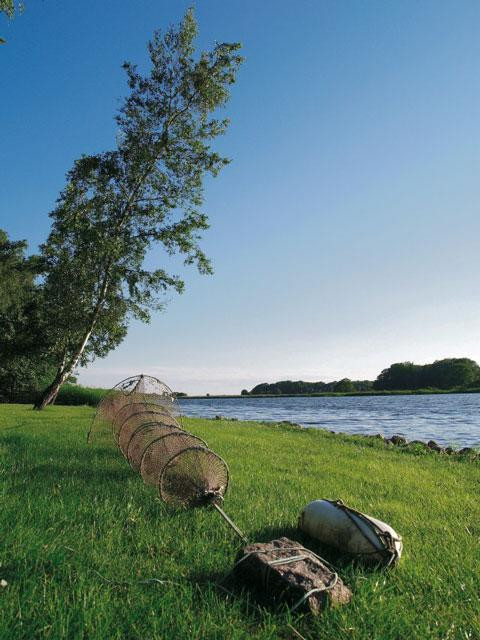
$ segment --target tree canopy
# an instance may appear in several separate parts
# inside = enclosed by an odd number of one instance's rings
[[[0,0],[0,12],[6,13],[5,14],[9,17],[13,17],[15,10],[15,5],[14,0]]]
[[[40,386],[45,384],[55,371],[51,361],[45,355],[46,348],[41,309],[41,290],[36,281],[38,270],[38,262],[36,258],[26,256],[27,243],[23,241],[11,241],[5,231],[0,230],[0,395],[10,399],[15,399],[17,393],[37,390]]]
[[[212,273],[211,264],[199,245],[200,232],[208,228],[208,218],[201,208],[203,201],[203,179],[208,174],[215,176],[230,161],[211,149],[211,141],[225,132],[229,120],[216,117],[217,110],[226,104],[241,61],[238,43],[217,43],[212,50],[195,56],[196,21],[190,9],[177,29],[172,27],[164,33],[156,32],[148,45],[150,71],[142,75],[132,63],[124,63],[130,91],[116,117],[118,129],[117,148],[105,152],[81,157],[67,174],[67,183],[51,215],[52,225],[50,235],[41,248],[45,313],[48,319],[48,343],[58,368],[55,378],[38,404],[40,409],[54,399],[61,385],[78,364],[85,365],[94,358],[104,356],[124,339],[131,317],[148,322],[152,311],[164,308],[164,293],[169,289],[182,292],[185,284],[178,275],[168,273],[163,267],[164,257],[176,253],[183,255],[185,264],[194,265],[203,274]],[[145,267],[146,252],[155,248],[156,269]]]
[[[467,358],[446,358],[430,364],[418,365],[411,362],[395,363],[380,373],[374,384],[374,388],[378,390],[412,390],[425,388],[448,389],[459,387],[464,388],[476,384],[480,384],[480,366],[474,361]]]

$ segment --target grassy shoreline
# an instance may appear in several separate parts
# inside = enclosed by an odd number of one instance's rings
[[[343,392],[323,392],[303,394],[261,394],[247,395],[225,394],[195,395],[179,396],[186,400],[236,399],[255,399],[274,398],[272,399],[299,397],[336,397],[387,396],[465,394],[480,393],[480,388],[465,389],[457,388],[448,390],[434,389],[404,390],[394,391],[365,391]],[[55,404],[62,406],[73,406],[86,405],[95,408],[110,389],[86,387],[81,385],[67,384],[61,388]],[[15,401],[16,404],[33,404],[36,398],[36,393],[20,393]],[[3,402],[0,395],[0,404],[9,402]]]
[[[23,405],[0,405],[0,483],[2,544],[0,575],[9,584],[1,590],[2,607],[0,638],[91,638],[114,640],[128,638],[275,639],[295,637],[287,624],[292,623],[307,640],[333,638],[362,640],[435,639],[480,638],[479,575],[480,463],[428,452],[389,447],[374,439],[282,425],[268,426],[259,423],[184,418],[185,427],[202,438],[229,463],[232,478],[224,509],[252,540],[265,541],[284,534],[305,543],[338,566],[342,576],[355,592],[350,606],[328,611],[319,619],[259,605],[248,591],[234,588],[235,598],[228,597],[213,586],[216,580],[230,571],[240,544],[215,514],[207,509],[176,513],[167,508],[126,464],[115,447],[86,443],[85,436],[94,411],[87,407],[50,407],[40,414]],[[387,574],[368,571],[303,538],[295,529],[299,510],[310,500],[321,497],[338,498],[392,524],[404,537],[405,553],[399,568]],[[161,578],[165,583],[139,584],[140,579]]]
[[[432,395],[463,394],[480,393],[480,388],[464,389],[459,389],[446,390],[436,389],[403,390],[391,391],[381,390],[383,391],[365,391],[343,392],[323,392],[300,394],[267,394],[221,395],[187,395],[183,399],[206,399],[239,398],[243,399],[256,398],[278,398],[305,397],[328,397],[361,396],[386,396],[409,395]]]

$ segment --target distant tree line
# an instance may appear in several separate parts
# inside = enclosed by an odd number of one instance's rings
[[[427,388],[432,388],[445,390],[455,388],[480,387],[480,366],[474,361],[467,358],[449,358],[436,361],[430,364],[418,365],[411,362],[395,363],[380,373],[373,385],[375,390],[411,390]]]
[[[262,383],[255,386],[250,392],[242,389],[242,395],[284,395],[307,394],[331,392],[341,392],[396,391],[401,391],[425,389],[437,389],[442,390],[457,389],[480,388],[480,366],[473,360],[466,358],[449,358],[436,361],[430,364],[418,365],[411,362],[395,363],[381,372],[375,381],[364,380],[360,381],[353,381],[347,378],[337,381],[329,382],[281,381],[273,383]]]
[[[372,382],[367,380],[359,381],[353,381],[347,378],[338,381],[330,382],[316,382],[294,381],[289,380],[272,383],[262,383],[254,387],[249,393],[253,395],[279,395],[306,394],[328,392],[343,392],[366,391],[372,390],[373,386]],[[245,395],[247,393],[244,389],[241,394]]]

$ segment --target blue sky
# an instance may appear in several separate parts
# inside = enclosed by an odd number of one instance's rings
[[[115,352],[81,372],[81,383],[109,386],[128,375],[142,371],[161,377],[173,388],[191,393],[238,392],[259,382],[290,378],[312,380],[373,378],[391,362],[409,360],[421,363],[444,357],[467,356],[480,361],[480,257],[479,53],[480,3],[438,1],[408,2],[203,0],[195,6],[200,30],[199,47],[210,47],[214,41],[241,41],[246,59],[226,111],[233,123],[216,147],[234,160],[218,177],[207,181],[205,208],[212,225],[202,242],[215,267],[214,277],[203,277],[157,251],[150,258],[186,278],[186,293],[171,296],[166,312],[155,316],[150,326],[132,323],[127,339]],[[145,44],[154,30],[179,21],[190,2],[137,0],[27,1],[24,14],[10,22],[0,17],[0,34],[9,41],[0,48],[0,225],[14,238],[28,238],[32,252],[48,233],[49,215],[72,161],[80,155],[112,148],[115,140],[114,112],[127,89],[121,64],[125,59],[146,64]]]

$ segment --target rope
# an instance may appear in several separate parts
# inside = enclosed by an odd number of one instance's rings
[[[182,586],[187,583],[167,579],[157,578],[151,578],[135,581],[120,581],[107,578],[94,568],[90,570],[95,573],[101,580],[111,585],[124,586],[147,585],[153,584]],[[332,568],[328,562],[310,550],[300,546],[296,547],[279,548],[278,551],[294,551],[302,549],[307,552],[307,555],[288,556],[285,558],[277,558],[267,563],[270,565],[285,564],[308,559],[310,554]],[[335,571],[331,578],[329,584],[322,587],[312,589],[301,597],[293,606],[290,610],[292,614],[297,609],[310,597],[314,594],[328,591],[334,588],[338,581],[338,575]],[[233,570],[221,580],[216,582],[194,582],[198,586],[213,586],[231,597],[236,597],[233,593],[223,586],[223,582],[232,574]],[[233,569],[249,557],[255,554],[267,553],[270,551],[264,550],[252,550],[240,558],[235,564]],[[294,633],[298,637],[305,640],[298,630],[289,623],[287,625]],[[76,555],[77,551],[70,547],[63,545],[65,549],[69,550]]]
[[[301,546],[295,547],[283,547],[264,550],[252,550],[243,555],[235,564],[232,570],[216,584],[221,590],[225,588],[221,585],[232,575],[234,571],[240,564],[253,555],[257,555],[269,553],[273,551],[285,552],[302,550],[307,554],[275,558],[267,563],[267,569],[263,578],[264,588],[267,592],[269,575],[270,571],[267,570],[271,567],[296,562],[308,559],[312,559],[312,556],[327,566],[333,573],[328,584],[321,587],[314,588],[305,594],[291,607],[290,611],[293,612],[298,608],[313,594],[332,590],[338,582],[339,577],[335,568],[327,561],[312,551]]]
[[[337,572],[336,568],[330,563],[326,560],[312,551],[302,546],[295,547],[281,547],[272,549],[264,550],[253,550],[248,552],[239,559],[235,564],[232,570],[222,581],[229,577],[233,572],[238,565],[239,565],[245,560],[252,555],[269,553],[272,551],[294,551],[301,550],[305,551],[309,554],[317,559],[324,564],[329,568],[335,573]],[[267,564],[281,564],[278,560],[283,560],[283,558],[278,558]],[[289,560],[290,556],[284,559]]]
[[[388,531],[383,531],[363,513],[345,505],[343,501],[339,500],[329,501],[331,504],[342,510],[364,536],[364,533],[356,519],[351,516],[354,514],[365,523],[376,536],[383,545],[374,551],[368,552],[360,552],[351,555],[359,556],[380,554],[389,557],[388,561],[384,568],[385,570],[398,561],[400,555],[395,543],[402,541],[401,537],[396,538]]]
[[[329,584],[322,587],[312,589],[301,597],[295,605],[291,608],[291,612],[295,611],[299,607],[313,594],[319,592],[323,592],[328,591],[334,588],[338,581],[338,574],[334,573],[331,579]]]
[[[121,586],[132,586],[144,584],[152,584],[154,583],[162,585],[180,585],[183,584],[177,581],[156,578],[151,578],[142,580],[134,581],[122,581],[114,580],[107,578],[95,569],[90,569],[101,578],[105,582],[109,584]]]
[[[293,632],[295,636],[296,636],[302,640],[306,640],[304,636],[300,634],[300,632],[294,627],[289,623],[287,623],[287,627],[289,627]]]

